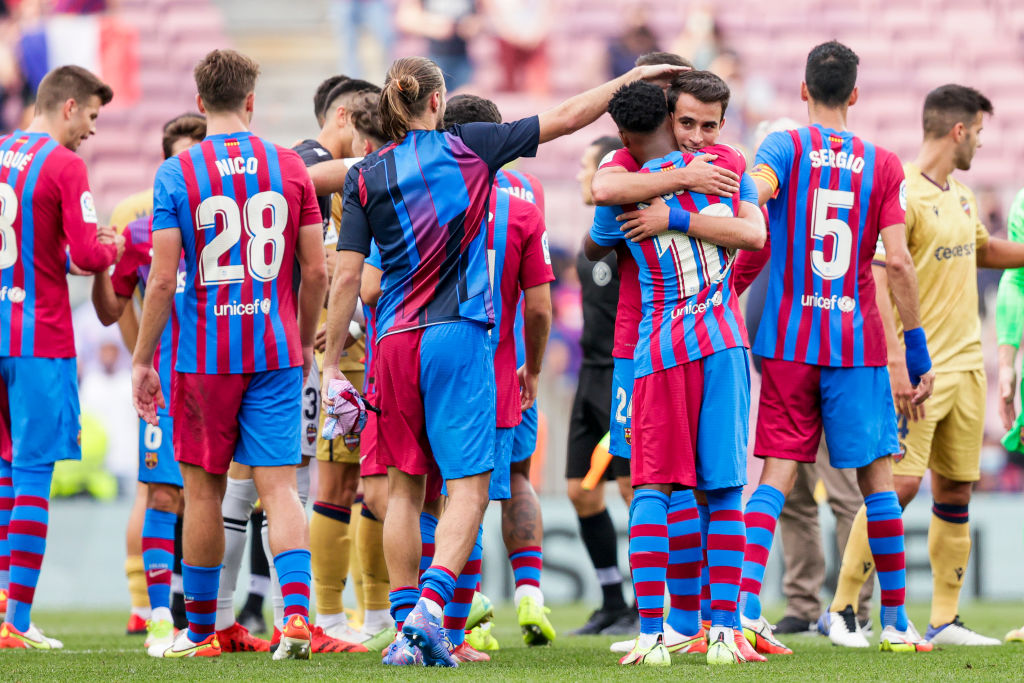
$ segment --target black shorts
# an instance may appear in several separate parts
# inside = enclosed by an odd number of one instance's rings
[[[613,367],[585,366],[581,368],[570,420],[568,440],[566,474],[567,479],[582,479],[590,469],[591,457],[596,446],[609,430],[610,420]],[[605,480],[630,476],[630,464],[628,459],[614,456],[605,473]]]

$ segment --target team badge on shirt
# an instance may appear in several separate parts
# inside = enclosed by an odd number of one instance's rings
[[[154,451],[147,451],[145,455],[144,462],[145,466],[151,470],[155,469],[158,465],[158,453]]]
[[[970,204],[966,196],[961,196],[960,199],[961,206],[969,218],[971,214]]]
[[[624,439],[627,445],[631,445],[631,438],[632,432],[631,427],[626,426],[628,427],[624,427]]]
[[[315,443],[317,435],[317,424],[310,422],[306,427],[306,435],[307,445],[311,446]]]

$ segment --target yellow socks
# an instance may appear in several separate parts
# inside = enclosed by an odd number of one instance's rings
[[[934,502],[928,536],[929,555],[933,577],[933,592],[930,625],[936,627],[951,623],[957,614],[959,598],[968,562],[971,546],[968,519],[968,507]]]
[[[360,564],[363,588],[363,602],[365,609],[369,611],[390,609],[389,592],[389,577],[383,550],[383,522],[374,517],[368,508],[364,507],[357,528],[356,543],[360,557]]]
[[[129,589],[131,605],[133,612],[140,612],[147,611],[150,607],[144,563],[141,555],[133,555],[126,558],[124,567]]]
[[[862,505],[854,519],[844,552],[835,595],[830,610],[839,612],[848,605],[852,606],[855,613],[858,611],[860,590],[874,568],[874,562],[868,539],[866,507]]]
[[[342,594],[344,590],[349,568],[349,526],[351,511],[347,508],[318,501],[313,504],[313,512],[310,524],[310,542],[313,578],[317,615],[335,615],[343,613]]]

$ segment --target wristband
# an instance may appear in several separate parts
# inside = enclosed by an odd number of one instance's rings
[[[921,376],[931,370],[932,364],[927,346],[925,333],[922,327],[904,330],[905,356],[909,377],[912,384],[916,386],[920,381]]]
[[[362,338],[363,334],[363,330],[360,324],[354,320],[350,322],[349,330],[349,334],[353,339],[357,341]]]
[[[679,231],[684,233],[688,233],[691,217],[690,212],[677,207],[670,208],[669,223],[669,229]]]

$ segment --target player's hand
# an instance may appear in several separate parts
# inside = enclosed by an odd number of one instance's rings
[[[81,268],[76,265],[73,261],[69,261],[68,272],[69,274],[77,276],[92,276],[92,273]]]
[[[922,375],[919,382],[915,388],[913,399],[914,403],[922,408],[924,403],[932,394],[934,386],[935,374],[934,370],[930,370],[926,374]],[[921,415],[923,418],[923,411]]]
[[[302,367],[303,373],[303,382],[307,379],[313,364],[313,346],[303,346],[302,349],[303,363]]]
[[[329,409],[333,407],[334,403],[333,399],[328,399],[328,389],[332,380],[342,378],[342,373],[337,367],[328,365],[322,369],[321,388],[322,409],[326,412]]]
[[[1017,380],[1015,370],[1011,367],[1000,367],[999,372],[998,382],[1000,402],[999,403],[999,413],[1004,428],[1008,431],[1012,429],[1016,419],[1015,401],[1016,387]]]
[[[133,404],[140,418],[157,427],[158,423],[156,412],[158,408],[165,408],[166,404],[162,394],[159,374],[152,365],[135,364],[132,369]]]
[[[909,421],[916,421],[924,417],[925,406],[915,402],[915,389],[910,380],[906,365],[902,360],[895,360],[889,364],[889,369],[892,393],[897,413],[903,416]]]
[[[665,232],[669,229],[670,210],[664,200],[659,197],[649,200],[649,207],[642,210],[635,210],[618,215],[616,219],[621,222],[620,229],[627,234],[624,236],[634,242],[639,242]]]
[[[123,235],[117,234],[114,239],[114,243],[116,248],[116,252],[115,263],[119,261],[124,254],[126,241]]]
[[[704,154],[696,157],[682,169],[686,176],[686,185],[683,189],[703,194],[730,197],[740,190],[740,176],[730,170],[715,166],[711,162],[717,159],[717,155],[711,154]]]
[[[104,245],[115,244],[116,231],[111,226],[98,226],[97,231],[97,239],[98,243]]]
[[[520,386],[521,394],[521,412],[525,412],[531,408],[536,400],[539,380],[539,375],[530,372],[525,364],[517,370],[517,374]]]
[[[313,348],[317,352],[322,353],[325,351],[327,338],[327,328],[325,323],[319,327],[316,334]]]
[[[664,88],[668,87],[675,76],[686,71],[693,70],[689,67],[662,64],[660,65],[648,65],[634,68],[632,81],[638,79],[647,81]]]

